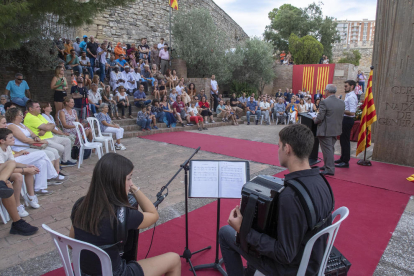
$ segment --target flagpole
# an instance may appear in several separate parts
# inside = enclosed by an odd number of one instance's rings
[[[172,13],[172,8],[170,5],[169,18],[169,35],[170,49],[172,50],[172,43],[171,29]],[[170,52],[170,56],[169,65],[171,68],[171,57],[172,51],[171,51]]]

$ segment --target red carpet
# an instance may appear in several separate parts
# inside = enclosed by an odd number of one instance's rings
[[[408,195],[334,179],[330,180],[336,199],[335,209],[346,205],[350,211],[350,215],[341,226],[334,245],[351,261],[352,265],[349,275],[372,275],[383,253],[405,207],[409,199]],[[216,212],[216,201],[190,213],[189,218],[190,231],[189,240],[190,250],[195,251],[211,244],[212,249],[192,256],[193,265],[197,265],[214,262],[215,246]],[[185,220],[183,216],[156,227],[153,245],[149,257],[171,251],[182,255],[185,244]],[[138,255],[140,259],[145,257],[151,240],[152,230],[140,234]],[[231,209],[238,204],[240,200],[221,200],[221,225],[225,225]],[[44,275],[51,276],[64,275],[64,270],[61,268]],[[189,265],[182,261],[182,275],[193,275],[188,271]],[[221,275],[215,271],[198,271],[196,275]]]
[[[201,150],[225,155],[271,165],[280,166],[277,153],[278,146],[272,144],[225,137],[188,132],[172,132],[145,136],[142,138],[167,143],[193,148],[201,146]],[[406,167],[395,165],[372,161],[373,167],[364,167],[356,164],[357,159],[353,158],[350,163],[350,169],[336,169],[334,178],[389,190],[414,195],[414,184],[405,179],[414,173],[414,168]],[[322,152],[318,154],[322,159]],[[318,164],[322,166],[323,162]]]

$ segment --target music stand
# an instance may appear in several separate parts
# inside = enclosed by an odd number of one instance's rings
[[[315,124],[313,118],[307,113],[300,113],[297,115],[301,116],[301,123],[311,129],[312,132],[314,136],[314,143],[312,151],[309,157],[309,165],[312,166],[316,165],[317,163],[321,162],[318,157],[319,149],[319,140],[316,135],[317,129],[317,124]]]
[[[194,267],[194,270],[211,269],[215,269],[219,271],[223,276],[227,276],[227,274],[222,267],[223,262],[223,258],[219,258],[219,241],[220,219],[220,211],[221,197],[217,194],[217,209],[216,242],[215,260],[213,263],[198,265]],[[216,162],[237,162],[245,164],[245,182],[250,180],[249,161],[236,161],[214,160],[192,160],[191,163],[199,161]],[[214,198],[209,196],[191,196],[192,182],[192,170],[190,170],[190,193],[189,197],[207,197]],[[239,197],[222,197],[225,198],[241,198],[241,187],[240,189],[240,194],[236,195]]]

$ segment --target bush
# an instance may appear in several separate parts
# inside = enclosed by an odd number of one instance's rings
[[[361,55],[359,51],[360,50],[354,50],[350,52],[343,52],[343,55],[346,56],[342,58],[336,63],[348,63],[352,64],[356,66],[359,66],[360,58],[361,60]]]
[[[247,96],[251,95],[253,93],[257,93],[257,91],[256,87],[246,82],[242,82],[234,80],[233,80],[231,84],[230,89],[231,93],[236,93],[237,98],[238,97],[242,96],[242,93],[246,93]]]
[[[289,49],[297,65],[304,64],[318,64],[323,52],[323,45],[316,39],[312,36],[308,35],[301,38],[292,33],[289,39]]]

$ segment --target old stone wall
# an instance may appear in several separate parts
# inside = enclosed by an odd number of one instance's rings
[[[344,55],[343,53],[347,51],[358,50],[361,54],[361,59],[358,68],[368,76],[370,72],[370,68],[372,64],[373,47],[371,46],[369,47],[361,47],[351,48],[345,49],[341,47],[335,47],[333,50],[333,61],[334,63],[340,60]]]
[[[87,35],[92,35],[98,38],[99,42],[105,39],[115,42],[138,43],[142,37],[148,38],[148,45],[152,46],[155,43],[159,43],[159,40],[162,36],[168,43],[169,39],[169,10],[168,1],[164,0],[137,0],[129,5],[108,10],[96,16],[93,24],[83,27],[78,30],[78,36]],[[233,45],[239,41],[249,37],[238,24],[223,10],[211,0],[180,0],[178,4],[180,10],[187,10],[204,7],[210,11],[214,21],[218,27],[224,30]],[[173,11],[173,16],[177,13]]]

